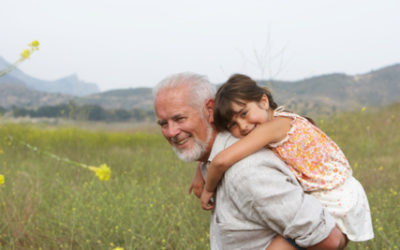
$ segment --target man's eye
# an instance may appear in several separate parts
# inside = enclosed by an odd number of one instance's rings
[[[169,123],[167,121],[163,121],[159,120],[158,122],[157,120],[158,125],[163,128]]]

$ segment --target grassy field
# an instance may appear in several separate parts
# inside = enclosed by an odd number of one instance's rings
[[[0,124],[0,173],[6,179],[0,187],[0,249],[113,249],[119,247],[126,249],[208,249],[208,232],[209,214],[201,210],[198,200],[193,196],[186,195],[196,165],[179,161],[157,129],[144,128],[126,129],[122,132],[115,129],[80,129],[69,126],[7,123],[3,120]],[[400,146],[400,105],[395,105],[376,111],[367,110],[316,119],[318,125],[342,147],[353,167],[354,175],[361,181],[368,195],[373,217],[375,239],[366,243],[350,243],[348,249],[399,249],[400,243]],[[81,163],[96,166],[106,163],[112,170],[110,181],[100,181],[93,172],[47,156],[42,152],[49,152]],[[42,153],[29,149],[24,143],[37,147]]]

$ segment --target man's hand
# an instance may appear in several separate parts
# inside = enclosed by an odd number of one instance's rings
[[[201,205],[204,210],[212,210],[214,207],[213,202],[212,204],[211,198],[213,197],[214,193],[215,192],[209,192],[205,189],[204,189],[201,195]]]
[[[198,198],[200,198],[205,184],[205,182],[202,176],[200,169],[200,163],[197,167],[196,172],[194,176],[191,184],[188,191],[188,192],[190,195],[193,190],[193,192]]]

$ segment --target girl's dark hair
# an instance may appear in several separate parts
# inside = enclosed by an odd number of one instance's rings
[[[270,108],[275,109],[279,106],[274,102],[272,95],[268,89],[258,86],[256,82],[249,77],[245,75],[239,74],[235,74],[230,77],[226,83],[225,83],[218,89],[215,100],[214,117],[214,123],[216,127],[217,131],[222,131],[227,130],[227,127],[231,120],[234,114],[232,107],[232,103],[234,102],[240,105],[245,105],[244,101],[250,101],[259,102],[264,94],[267,96]]]

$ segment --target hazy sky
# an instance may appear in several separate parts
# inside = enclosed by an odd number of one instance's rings
[[[263,1],[259,0],[204,0],[200,1],[180,0],[140,0],[1,0],[0,11],[1,38],[0,43],[0,55],[10,62],[16,61],[27,43],[37,39],[41,43],[40,50],[20,66],[22,70],[35,77],[48,80],[53,80],[76,73],[81,80],[96,83],[103,90],[144,86],[151,87],[167,75],[184,71],[190,71],[207,75],[213,83],[224,82],[232,73],[241,72],[256,78],[274,78],[284,80],[296,80],[320,74],[339,72],[350,74],[364,73],[374,69],[400,62],[400,0],[312,0],[308,1],[286,0]]]

